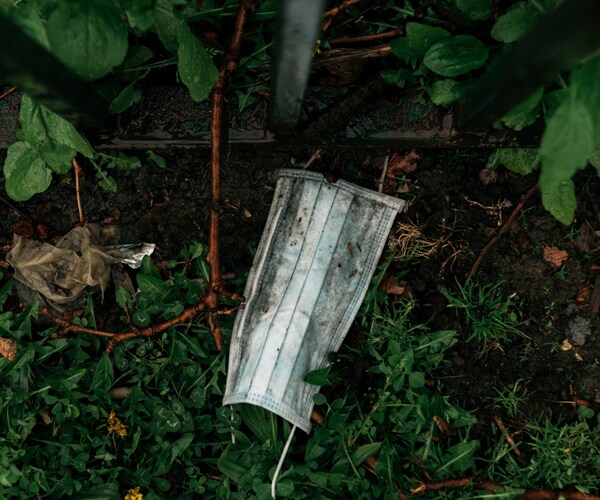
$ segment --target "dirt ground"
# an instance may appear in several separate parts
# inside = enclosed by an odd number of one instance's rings
[[[502,291],[518,305],[520,329],[526,336],[511,343],[492,345],[481,357],[476,346],[459,340],[435,382],[457,403],[476,414],[479,421],[475,437],[487,442],[494,411],[491,400],[501,388],[522,384],[529,394],[522,406],[523,415],[516,420],[502,414],[513,430],[546,414],[569,422],[577,418],[574,395],[586,400],[597,411],[600,407],[600,322],[590,301],[600,262],[596,232],[600,226],[598,196],[600,180],[594,171],[585,171],[576,176],[579,204],[574,225],[568,228],[553,219],[542,207],[539,194],[533,195],[509,231],[485,258],[477,276],[490,284],[503,280]],[[462,329],[441,290],[456,290],[456,279],[462,282],[482,248],[510,214],[522,194],[535,184],[535,174],[522,178],[500,168],[495,174],[485,170],[489,150],[418,150],[412,167],[385,182],[384,189],[409,201],[409,210],[399,215],[398,222],[418,227],[424,237],[444,243],[428,259],[398,260],[393,266],[408,273],[403,279],[418,302],[417,319],[429,322],[431,329]],[[156,259],[176,259],[179,249],[192,238],[206,239],[208,224],[209,159],[207,150],[156,150],[168,160],[166,170],[146,165],[140,170],[115,174],[119,190],[113,194],[99,188],[90,169],[85,168],[82,191],[83,208],[88,219],[112,226],[112,242],[156,242]],[[222,220],[222,257],[224,272],[240,273],[248,269],[266,219],[274,187],[273,171],[306,162],[314,151],[240,148],[227,151],[223,191],[226,198]],[[406,151],[331,149],[324,150],[309,168],[377,190],[386,154],[405,159]],[[73,176],[56,179],[49,191],[27,202],[13,204],[28,215],[42,215],[38,207],[48,208],[39,222],[47,226],[49,240],[67,232],[78,220]],[[12,237],[11,226],[22,218],[2,205],[0,223],[0,260],[4,259]],[[559,268],[544,260],[544,248],[554,247],[567,252],[567,260]]]

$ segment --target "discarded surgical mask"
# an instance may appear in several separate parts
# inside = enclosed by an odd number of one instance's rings
[[[144,256],[149,255],[154,251],[155,245],[147,243],[104,246],[99,244],[99,230],[97,225],[87,225],[75,228],[65,235],[56,245],[29,239],[15,235],[12,248],[5,260],[15,269],[14,279],[34,291],[32,298],[39,298],[49,305],[60,311],[76,303],[84,291],[98,286],[103,293],[110,278],[111,265],[125,263],[134,268],[139,267]]]
[[[279,171],[279,177],[269,216],[247,283],[245,308],[238,313],[233,330],[224,404],[247,403],[262,407],[282,417],[308,433],[311,428],[310,417],[313,406],[313,397],[320,387],[303,382],[309,372],[326,366],[328,354],[339,348],[363,300],[397,212],[403,207],[404,201],[359,187],[342,180],[330,184],[320,174],[296,170]]]

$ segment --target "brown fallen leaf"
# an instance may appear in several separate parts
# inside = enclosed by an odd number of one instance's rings
[[[568,255],[567,251],[563,250],[553,246],[547,246],[543,248],[543,259],[548,262],[554,267],[557,268],[561,267],[564,262],[568,259]]]
[[[422,156],[414,150],[402,155],[394,153],[389,160],[388,164],[387,177],[393,179],[398,176],[401,176],[405,174],[410,173],[416,170],[418,163]]]
[[[408,282],[403,280],[397,281],[395,276],[392,274],[388,274],[383,280],[380,286],[381,290],[390,295],[403,296],[409,296],[412,294],[412,290]]]
[[[599,236],[588,222],[585,222],[582,226],[579,234],[573,242],[575,247],[584,253],[589,253],[595,249],[600,243],[600,238]]]
[[[15,359],[17,350],[17,345],[15,341],[11,339],[5,338],[0,338],[0,354],[6,359],[11,362]]]

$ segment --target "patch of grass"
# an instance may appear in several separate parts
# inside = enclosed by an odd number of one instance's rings
[[[497,396],[490,398],[494,405],[503,409],[504,411],[509,417],[514,418],[522,413],[521,409],[525,402],[528,396],[528,391],[526,387],[526,381],[519,379],[515,383],[508,387],[504,387],[500,390],[496,389]]]
[[[525,337],[519,328],[517,308],[512,295],[505,299],[501,291],[502,282],[494,284],[485,284],[477,280],[469,279],[463,284],[457,281],[458,292],[452,292],[447,289],[441,291],[449,302],[448,307],[455,309],[457,316],[464,322],[466,335],[465,342],[476,342],[479,352],[482,356],[492,346],[501,347],[503,343],[508,343],[520,336]]]

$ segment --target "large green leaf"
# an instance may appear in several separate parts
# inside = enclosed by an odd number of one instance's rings
[[[75,150],[68,146],[49,140],[41,144],[40,149],[41,154],[48,167],[52,169],[56,173],[60,175],[65,175],[72,169],[72,161],[76,154]]]
[[[555,186],[542,187],[542,201],[545,208],[558,220],[567,226],[572,223],[576,206],[576,200],[574,184],[571,180],[566,180]]]
[[[29,144],[25,142],[15,142],[8,148],[7,155],[3,170],[6,181],[5,185],[7,194],[13,199],[17,201],[24,201],[29,199],[35,194],[45,191],[50,185],[52,176],[44,161],[35,149]]]
[[[451,77],[464,74],[483,65],[487,59],[488,55],[488,48],[476,38],[470,35],[460,35],[453,38],[446,38],[439,41],[430,48],[425,55],[424,60],[425,66],[436,73],[446,77]]]
[[[66,0],[59,3],[48,19],[47,28],[48,36],[53,53],[82,78],[86,80],[94,80],[106,75],[113,68],[118,65],[124,60],[128,46],[128,32],[126,24],[115,4],[109,0]]]
[[[24,95],[21,101],[20,118],[22,129],[18,133],[19,138],[39,147],[44,143],[49,140],[62,145],[67,146],[79,152],[89,158],[93,157],[94,153],[93,149],[89,143],[75,128],[72,124],[26,95]]]
[[[432,102],[437,105],[444,106],[449,106],[461,98],[466,88],[464,83],[449,79],[435,81],[431,86],[427,88],[427,92]]]
[[[198,101],[204,101],[209,95],[218,78],[218,72],[210,56],[203,45],[194,35],[186,24],[182,24],[179,32],[178,63],[178,69],[181,79],[188,89],[193,100]]]
[[[500,164],[504,165],[510,170],[521,175],[527,175],[536,169],[539,165],[539,155],[537,149],[515,148],[504,148],[498,149],[490,156],[488,162],[491,168]]]
[[[176,18],[173,9],[173,5],[167,0],[157,0],[156,4],[157,6],[155,13],[154,23],[156,31],[162,43],[170,52],[175,53],[178,47],[178,36],[180,28],[185,23],[181,20]]]
[[[540,87],[529,96],[518,104],[508,113],[502,118],[502,122],[507,126],[518,131],[529,125],[533,124],[539,115],[539,104],[544,93],[543,87]]]
[[[541,142],[540,154],[542,161],[542,170],[540,180],[542,191],[554,189],[564,181],[570,179],[577,170],[586,166],[588,158],[594,149],[593,122],[591,115],[586,106],[571,97],[564,102],[556,111],[548,122],[547,127]]]
[[[585,106],[590,113],[592,118],[594,130],[594,143],[596,148],[600,148],[600,84],[600,57],[596,57],[572,71],[571,86],[572,97],[576,102]]]
[[[429,26],[429,25],[412,22],[406,24],[406,39],[407,37],[409,47],[419,56],[424,56],[428,49],[435,43],[442,39],[451,37],[451,34],[446,30],[442,28]]]
[[[155,0],[125,0],[125,6],[127,13],[127,19],[131,27],[138,30],[145,31],[152,27],[154,22]]]
[[[532,5],[526,2],[520,2],[509,9],[505,14],[500,17],[491,30],[491,35],[495,40],[507,43],[514,42],[523,36],[531,27],[537,23],[539,16],[538,10]]]

